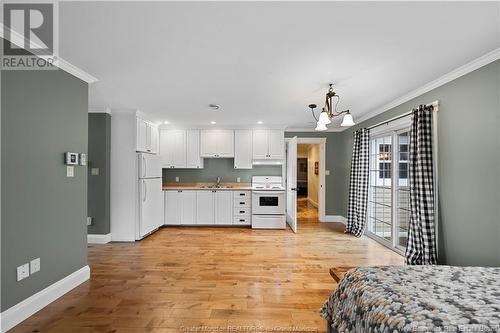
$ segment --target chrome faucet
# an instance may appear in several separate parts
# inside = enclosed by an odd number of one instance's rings
[[[216,186],[219,187],[220,187],[221,178],[219,175],[216,179]]]

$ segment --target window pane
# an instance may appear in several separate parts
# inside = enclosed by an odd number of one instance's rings
[[[396,232],[397,234],[396,245],[402,248],[406,248],[408,235],[409,215],[410,211],[409,202],[410,204],[409,191],[409,183],[408,179],[409,175],[408,162],[408,156],[409,132],[405,132],[398,135],[399,160],[398,163],[398,186],[396,190],[397,194],[397,201],[398,207],[397,211]]]

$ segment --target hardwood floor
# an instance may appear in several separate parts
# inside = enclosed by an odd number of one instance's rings
[[[329,273],[330,266],[396,265],[404,263],[402,257],[366,237],[356,238],[343,233],[343,225],[336,223],[321,223],[308,215],[315,214],[299,201],[299,231],[296,235],[289,230],[256,230],[240,228],[210,228],[176,227],[164,228],[141,242],[134,243],[114,243],[89,247],[89,262],[91,269],[91,279],[36,314],[10,332],[126,332],[186,332],[190,329],[199,329],[195,332],[214,332],[216,327],[224,327],[233,332],[263,332],[272,328],[296,326],[310,332],[325,332],[325,321],[319,317],[319,310],[336,285]]]

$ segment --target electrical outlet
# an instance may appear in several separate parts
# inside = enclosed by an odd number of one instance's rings
[[[37,258],[30,261],[30,274],[36,273],[36,272],[40,271],[41,266],[40,259],[41,258]]]
[[[93,218],[91,217],[87,217],[87,226],[91,226],[93,223]]]
[[[180,180],[180,178],[179,177],[175,177],[175,182],[179,182]]]
[[[28,263],[27,263],[17,267],[17,280],[18,282],[30,276],[29,270],[30,268]]]
[[[66,177],[74,177],[74,166],[67,166],[66,169]]]
[[[241,178],[239,177],[238,176],[236,180],[238,184],[239,183],[241,182]]]

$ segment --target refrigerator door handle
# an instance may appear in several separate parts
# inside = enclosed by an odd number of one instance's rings
[[[147,197],[147,185],[145,180],[143,180],[143,202],[145,202]]]

